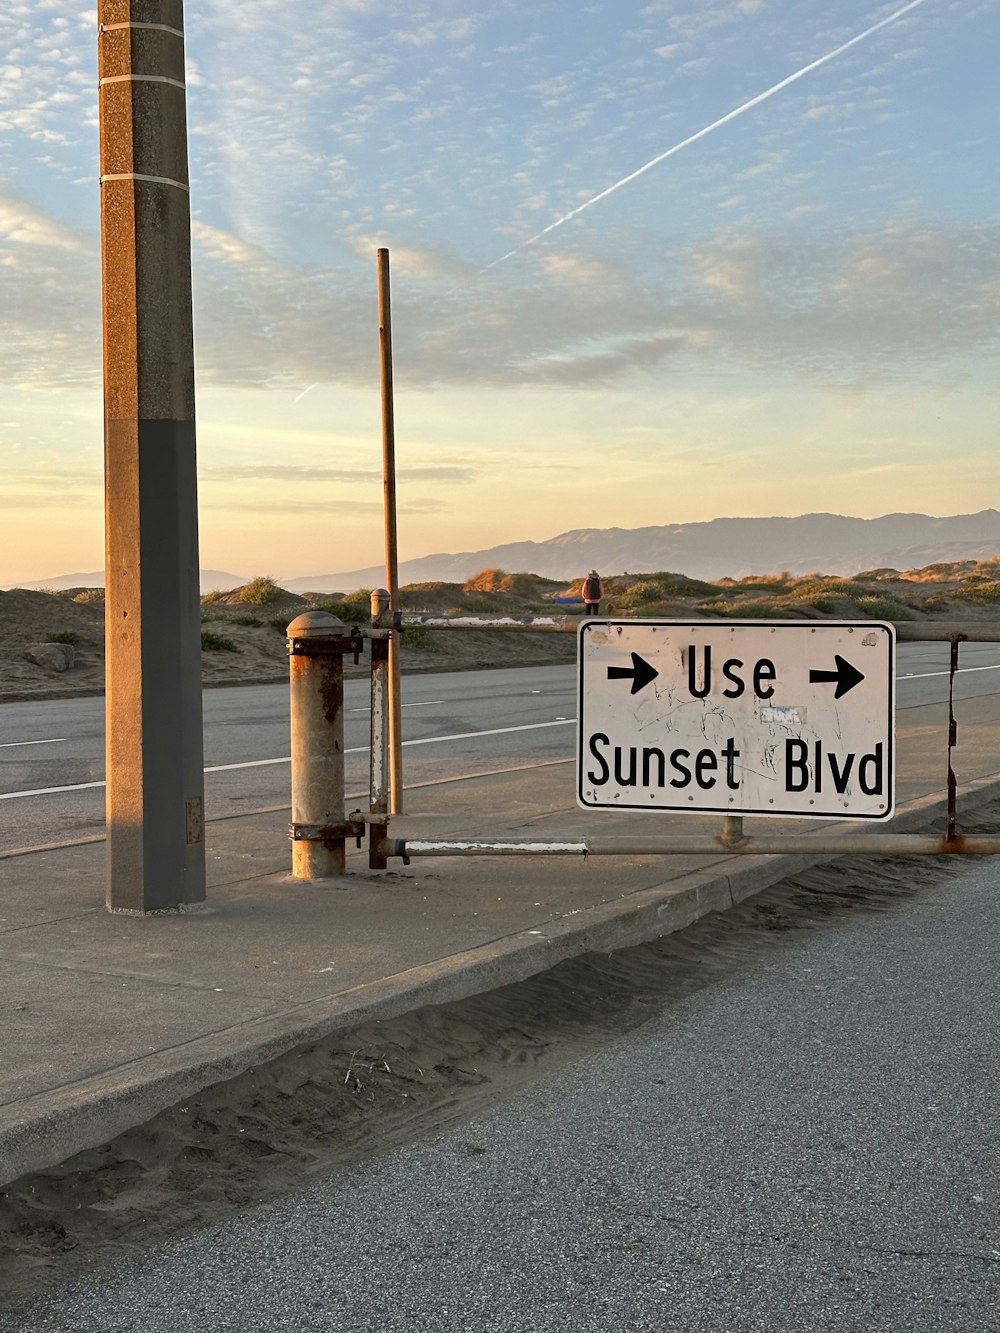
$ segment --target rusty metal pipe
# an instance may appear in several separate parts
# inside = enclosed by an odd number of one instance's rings
[[[390,639],[371,637],[371,673],[370,720],[369,869],[386,869],[385,839],[387,834],[391,792],[390,740]],[[374,589],[371,594],[372,628],[377,630],[391,619],[390,595],[386,589]]]
[[[292,876],[296,879],[321,879],[342,875],[346,872],[343,677],[343,655],[347,648],[347,626],[328,612],[312,611],[296,618],[287,628],[290,669],[291,797]]]
[[[398,552],[393,378],[389,250],[384,247],[377,249],[378,303],[383,441],[383,466],[386,574],[391,610],[399,611]],[[388,663],[390,770],[390,802],[392,813],[403,813],[401,682],[400,645],[398,635],[390,636]]]
[[[455,840],[387,839],[388,854],[393,857],[444,856],[675,855],[772,855],[789,854],[812,855],[1000,855],[1000,836],[962,836],[950,841],[942,835],[882,834],[783,835],[746,837],[739,844],[727,844],[721,836],[640,838],[589,838],[581,840],[544,842],[517,842],[501,840]]]

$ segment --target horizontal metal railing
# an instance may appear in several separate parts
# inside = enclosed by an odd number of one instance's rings
[[[858,854],[869,856],[932,855],[1000,855],[1000,837],[988,836],[948,837],[920,834],[861,833],[857,834],[748,836],[739,843],[725,842],[722,837],[677,835],[654,838],[628,838],[598,837],[579,840],[543,842],[518,842],[503,840],[467,840],[387,839],[387,855],[403,858],[426,856],[580,856],[741,855],[799,854],[808,856]]]
[[[533,617],[444,615],[404,612],[397,615],[396,627],[405,633],[406,629],[423,628],[439,630],[467,630],[576,633],[587,619],[580,615],[538,616]],[[942,624],[903,621],[891,623],[898,642],[1000,642],[1000,625],[985,625],[974,621]],[[641,617],[602,616],[600,620],[625,623]],[[669,617],[683,624],[685,617]],[[790,618],[780,623],[795,624],[795,620]],[[698,623],[703,618],[693,617],[691,623]]]

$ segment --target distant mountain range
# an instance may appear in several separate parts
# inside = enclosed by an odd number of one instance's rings
[[[575,529],[542,542],[522,541],[459,554],[435,554],[399,563],[399,584],[435,581],[462,582],[482,568],[499,567],[511,572],[531,572],[555,579],[576,580],[595,567],[602,575],[671,571],[706,580],[779,572],[847,575],[884,567],[904,570],[964,559],[988,559],[1000,553],[1000,512],[990,508],[975,514],[946,517],[897,513],[869,520],[819,512],[798,517],[721,518],[705,522],[626,529]],[[329,592],[384,585],[384,566],[373,567],[281,581],[291,591]]]
[[[470,552],[433,554],[399,564],[400,584],[436,581],[463,582],[482,568],[497,567],[512,572],[529,572],[566,581],[581,578],[593,567],[603,575],[671,571],[703,579],[786,572],[797,574],[813,572],[844,576],[879,568],[903,570],[966,559],[987,559],[1000,554],[1000,512],[990,508],[975,514],[944,517],[897,513],[869,520],[825,513],[797,517],[721,518],[705,522],[635,528],[577,529],[541,542],[521,541]],[[385,584],[384,566],[278,580],[292,592],[343,592]],[[57,589],[104,586],[104,570],[41,580],[23,586]],[[220,570],[201,570],[201,591],[230,590],[249,580]]]
[[[35,589],[49,589],[57,591],[73,588],[86,588],[105,587],[105,570],[98,571],[80,572],[44,579],[23,582],[17,586]],[[227,591],[240,586],[249,580],[245,577],[233,575],[224,571],[212,570],[200,570],[200,589],[203,594],[215,590]]]

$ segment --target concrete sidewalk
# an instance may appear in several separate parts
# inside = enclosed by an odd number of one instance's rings
[[[430,858],[369,873],[364,852],[350,852],[348,875],[325,884],[298,884],[289,878],[288,811],[271,811],[216,821],[206,829],[210,897],[204,907],[185,914],[140,918],[103,912],[104,846],[95,842],[0,857],[0,995],[4,1016],[0,1053],[0,1184],[101,1143],[202,1088],[340,1029],[518,981],[585,950],[621,948],[681,928],[706,913],[725,908],[822,858],[805,856],[546,858]],[[575,806],[573,764],[553,763],[436,783],[407,792],[407,815],[392,822],[394,836],[563,840],[603,834],[718,833],[721,819],[584,811]],[[936,704],[900,715],[896,832],[926,831],[944,819],[945,709]],[[959,732],[963,813],[1000,794],[1000,697],[975,700],[975,723]],[[829,821],[767,820],[768,830],[829,832]]]

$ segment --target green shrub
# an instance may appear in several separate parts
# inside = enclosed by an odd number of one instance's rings
[[[870,586],[856,581],[833,578],[813,578],[796,585],[790,594],[793,600],[810,602],[814,604],[817,597],[837,598],[851,600],[856,600],[862,596],[873,595],[874,591]]]
[[[223,590],[219,589],[214,589],[202,595],[200,600],[202,605],[212,604],[218,602],[224,594]]]
[[[287,615],[271,617],[267,622],[271,627],[283,636],[287,636],[287,627],[293,618]]]
[[[284,601],[287,595],[273,579],[267,576],[257,576],[238,591],[238,601],[245,604],[256,605],[264,605]]]
[[[493,598],[485,597],[466,596],[462,598],[461,607],[462,611],[469,614],[491,614],[504,608],[502,603]]]
[[[698,608],[703,614],[723,618],[769,619],[780,618],[787,614],[779,604],[769,599],[751,598],[753,599],[722,600],[701,603]]]
[[[651,574],[622,585],[616,581],[608,589],[608,595],[613,597],[616,607],[621,609],[642,608],[647,612],[651,604],[679,598],[704,597],[715,597],[719,594],[716,586],[684,575],[670,572]]]
[[[105,590],[102,588],[86,588],[72,597],[73,602],[82,604],[105,599]]]
[[[75,646],[81,642],[81,637],[76,631],[60,631],[48,634],[45,641],[51,643],[65,644]]]
[[[791,592],[793,586],[788,576],[755,576],[740,580],[731,586],[731,591],[751,593],[751,592],[766,593],[772,596],[786,595]]]
[[[371,623],[371,590],[362,588],[339,600],[328,603],[324,608],[336,615],[346,623],[352,624]]]
[[[916,619],[914,612],[904,603],[893,597],[871,594],[856,598],[855,603],[864,618],[894,621],[908,621]]]
[[[1000,581],[990,581],[969,586],[963,586],[952,591],[951,596],[961,600],[986,603],[995,603],[1000,602]]]
[[[615,603],[619,608],[628,609],[648,605],[653,602],[662,600],[663,595],[658,584],[649,580],[644,580],[633,583],[617,592],[615,596]]]
[[[202,630],[201,635],[201,646],[203,651],[219,651],[239,653],[240,649],[232,640],[214,632]]]
[[[405,649],[427,653],[440,653],[446,650],[440,633],[423,626],[415,626],[401,630],[401,644]]]
[[[260,618],[250,613],[240,613],[223,618],[229,623],[243,626],[258,627],[263,624]]]

